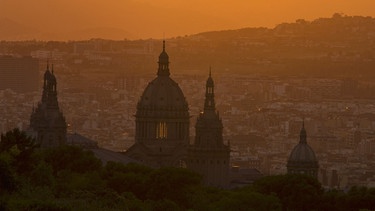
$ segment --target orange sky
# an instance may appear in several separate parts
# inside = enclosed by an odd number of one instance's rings
[[[0,0],[0,19],[7,18],[24,26],[31,27],[38,31],[37,39],[85,39],[100,36],[106,38],[119,39],[128,38],[132,39],[145,38],[162,38],[163,34],[167,37],[190,34],[212,30],[231,29],[258,26],[274,27],[277,23],[288,22],[293,22],[297,19],[302,18],[310,20],[320,17],[330,17],[337,12],[352,15],[375,16],[375,0],[219,0],[215,1],[209,0]]]

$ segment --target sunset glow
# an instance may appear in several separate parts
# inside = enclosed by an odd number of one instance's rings
[[[259,0],[249,1],[240,0],[204,1],[193,0],[189,1],[177,0],[113,0],[109,1],[95,0],[88,1],[80,0],[36,0],[32,1],[26,0],[0,0],[0,19],[2,23],[8,21],[17,23],[32,36],[38,39],[55,39],[59,40],[80,39],[86,39],[99,36],[104,38],[117,39],[162,38],[164,32],[166,37],[182,36],[212,30],[234,29],[248,27],[268,27],[272,28],[276,25],[283,22],[293,22],[297,19],[312,20],[321,17],[330,17],[335,13],[342,13],[348,15],[375,16],[375,1],[371,0],[348,1],[336,0],[327,1],[319,0],[308,0],[304,1],[294,0],[287,0],[283,1],[273,0],[263,1]]]

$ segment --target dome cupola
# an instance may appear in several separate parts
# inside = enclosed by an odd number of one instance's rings
[[[163,40],[163,50],[160,54],[159,56],[159,60],[158,62],[159,66],[157,75],[160,76],[168,76],[170,75],[169,68],[169,57],[165,50],[165,40]]]

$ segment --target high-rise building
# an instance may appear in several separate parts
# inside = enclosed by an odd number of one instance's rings
[[[214,82],[211,76],[211,69],[206,84],[206,88],[204,108],[203,112],[198,116],[195,128],[196,128],[195,143],[189,147],[187,165],[188,168],[199,173],[203,176],[203,181],[206,185],[225,188],[229,186],[229,166],[230,150],[229,146],[224,144],[222,135],[223,129],[223,124],[218,112],[216,110],[214,95]]]
[[[67,125],[65,119],[62,112],[59,108],[57,97],[57,83],[55,75],[54,76],[53,65],[51,72],[49,69],[49,65],[47,65],[47,69],[45,72],[44,77],[43,90],[41,102],[38,103],[37,107],[33,109],[30,119],[30,127],[35,134],[37,142],[42,147],[56,147],[65,144],[66,142]]]
[[[307,136],[306,131],[304,127],[304,121],[302,124],[302,128],[300,132],[300,139],[299,143],[295,146],[290,155],[287,164],[287,168],[288,174],[305,174],[310,175],[316,178],[318,177],[318,172],[319,166],[318,161],[313,150],[307,143]]]
[[[39,64],[38,60],[30,57],[22,57],[4,56],[0,56],[0,90],[9,89],[14,91],[24,93],[22,92],[38,91],[38,70]]]
[[[165,49],[165,41],[163,41],[163,50],[159,56],[157,77],[148,84],[141,97],[137,105],[136,117],[136,123],[135,144],[126,151],[126,155],[147,165],[155,167],[170,166],[186,166],[185,162],[189,143],[189,117],[188,104],[180,87],[170,76],[169,65],[169,57]]]

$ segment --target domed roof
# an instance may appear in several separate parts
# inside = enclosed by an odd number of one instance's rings
[[[317,162],[317,160],[314,152],[312,148],[306,143],[300,143],[296,146],[295,146],[290,155],[288,160],[288,164],[289,162],[308,163],[313,163]]]
[[[290,155],[288,161],[288,166],[304,166],[304,165],[312,167],[316,167],[318,166],[318,162],[316,158],[315,154],[312,148],[307,144],[306,137],[306,131],[303,123],[303,126],[300,132],[300,141],[297,146],[295,146]]]
[[[173,117],[189,116],[188,111],[188,105],[185,98],[183,93],[178,84],[169,77],[169,57],[165,50],[165,41],[163,41],[163,50],[159,57],[159,61],[158,62],[159,66],[157,76],[154,80],[150,82],[144,91],[137,106],[137,116],[143,116],[163,118],[169,117]]]
[[[148,85],[142,95],[138,105],[139,106],[158,108],[185,107],[187,107],[187,103],[182,91],[176,82],[169,77],[158,77],[151,81]]]

